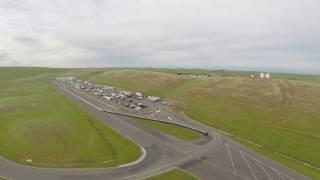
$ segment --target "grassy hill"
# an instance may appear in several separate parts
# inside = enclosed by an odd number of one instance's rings
[[[114,166],[118,164],[134,160],[139,154],[138,148],[130,142],[78,108],[64,96],[55,90],[49,80],[56,76],[67,75],[73,75],[98,82],[175,100],[177,111],[184,113],[196,120],[234,135],[235,139],[248,146],[270,157],[315,179],[320,179],[320,172],[314,168],[308,167],[308,164],[315,167],[320,167],[320,99],[320,77],[308,75],[273,74],[274,79],[266,80],[247,78],[252,72],[214,71],[202,70],[168,69],[121,69],[117,68],[97,69],[61,69],[39,68],[0,68],[0,152],[3,157],[25,164],[27,159],[33,159],[32,165],[55,167],[83,167]],[[257,143],[263,147],[253,145],[247,142]],[[247,140],[246,142],[238,139],[240,138]],[[124,146],[131,148],[122,148]]]
[[[30,68],[0,68],[0,150],[0,154],[6,158],[21,163],[44,167],[97,167],[114,166],[135,160],[139,155],[139,148],[135,145],[80,109],[52,86],[51,79],[69,71],[68,69]],[[32,164],[26,161],[31,158]]]
[[[303,164],[302,161],[316,167],[320,167],[320,124],[320,87],[318,83],[320,80],[320,76],[275,74],[276,79],[266,80],[248,78],[248,73],[229,72],[229,75],[221,76],[210,76],[189,74],[185,75],[181,73],[173,72],[168,73],[160,72],[165,70],[142,71],[138,69],[125,70],[121,69],[104,69],[94,70],[89,71],[79,72],[75,72],[78,76],[98,82],[158,96],[175,100],[177,103],[176,109],[186,114],[194,119],[213,127],[221,129],[238,137],[263,146],[263,148],[257,149],[263,153],[313,178],[320,178],[320,172]],[[300,163],[287,159],[289,158],[296,159]]]

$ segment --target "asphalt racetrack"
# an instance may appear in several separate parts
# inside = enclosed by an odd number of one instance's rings
[[[308,178],[244,147],[232,141],[228,138],[211,128],[204,125],[196,125],[181,118],[178,122],[183,122],[208,132],[209,134],[201,139],[193,142],[186,142],[175,138],[145,126],[139,124],[125,116],[110,114],[102,110],[114,110],[115,108],[97,98],[85,95],[79,90],[66,86],[59,82],[53,82],[58,90],[68,97],[82,109],[103,122],[107,126],[115,130],[141,147],[141,157],[136,161],[113,168],[104,168],[70,169],[40,168],[22,165],[0,158],[0,175],[14,180],[73,180],[78,179],[82,180],[131,179],[143,179],[150,176],[158,174],[177,167],[184,169],[200,179],[209,180],[276,180],[303,180]]]

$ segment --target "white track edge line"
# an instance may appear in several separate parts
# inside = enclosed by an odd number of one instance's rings
[[[125,164],[120,165],[117,167],[121,167],[120,168],[132,166],[141,162],[146,158],[147,152],[144,147],[140,147],[142,152],[142,154],[138,160]]]

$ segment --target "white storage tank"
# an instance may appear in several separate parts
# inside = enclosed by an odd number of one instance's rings
[[[270,79],[271,78],[271,74],[270,73],[266,73],[265,76],[265,78]]]

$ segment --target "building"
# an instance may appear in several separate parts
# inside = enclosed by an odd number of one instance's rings
[[[265,76],[265,78],[270,79],[271,78],[271,74],[270,73],[266,73]]]
[[[261,72],[260,74],[260,78],[263,79],[270,79],[271,78],[271,74],[269,73],[265,73]]]

